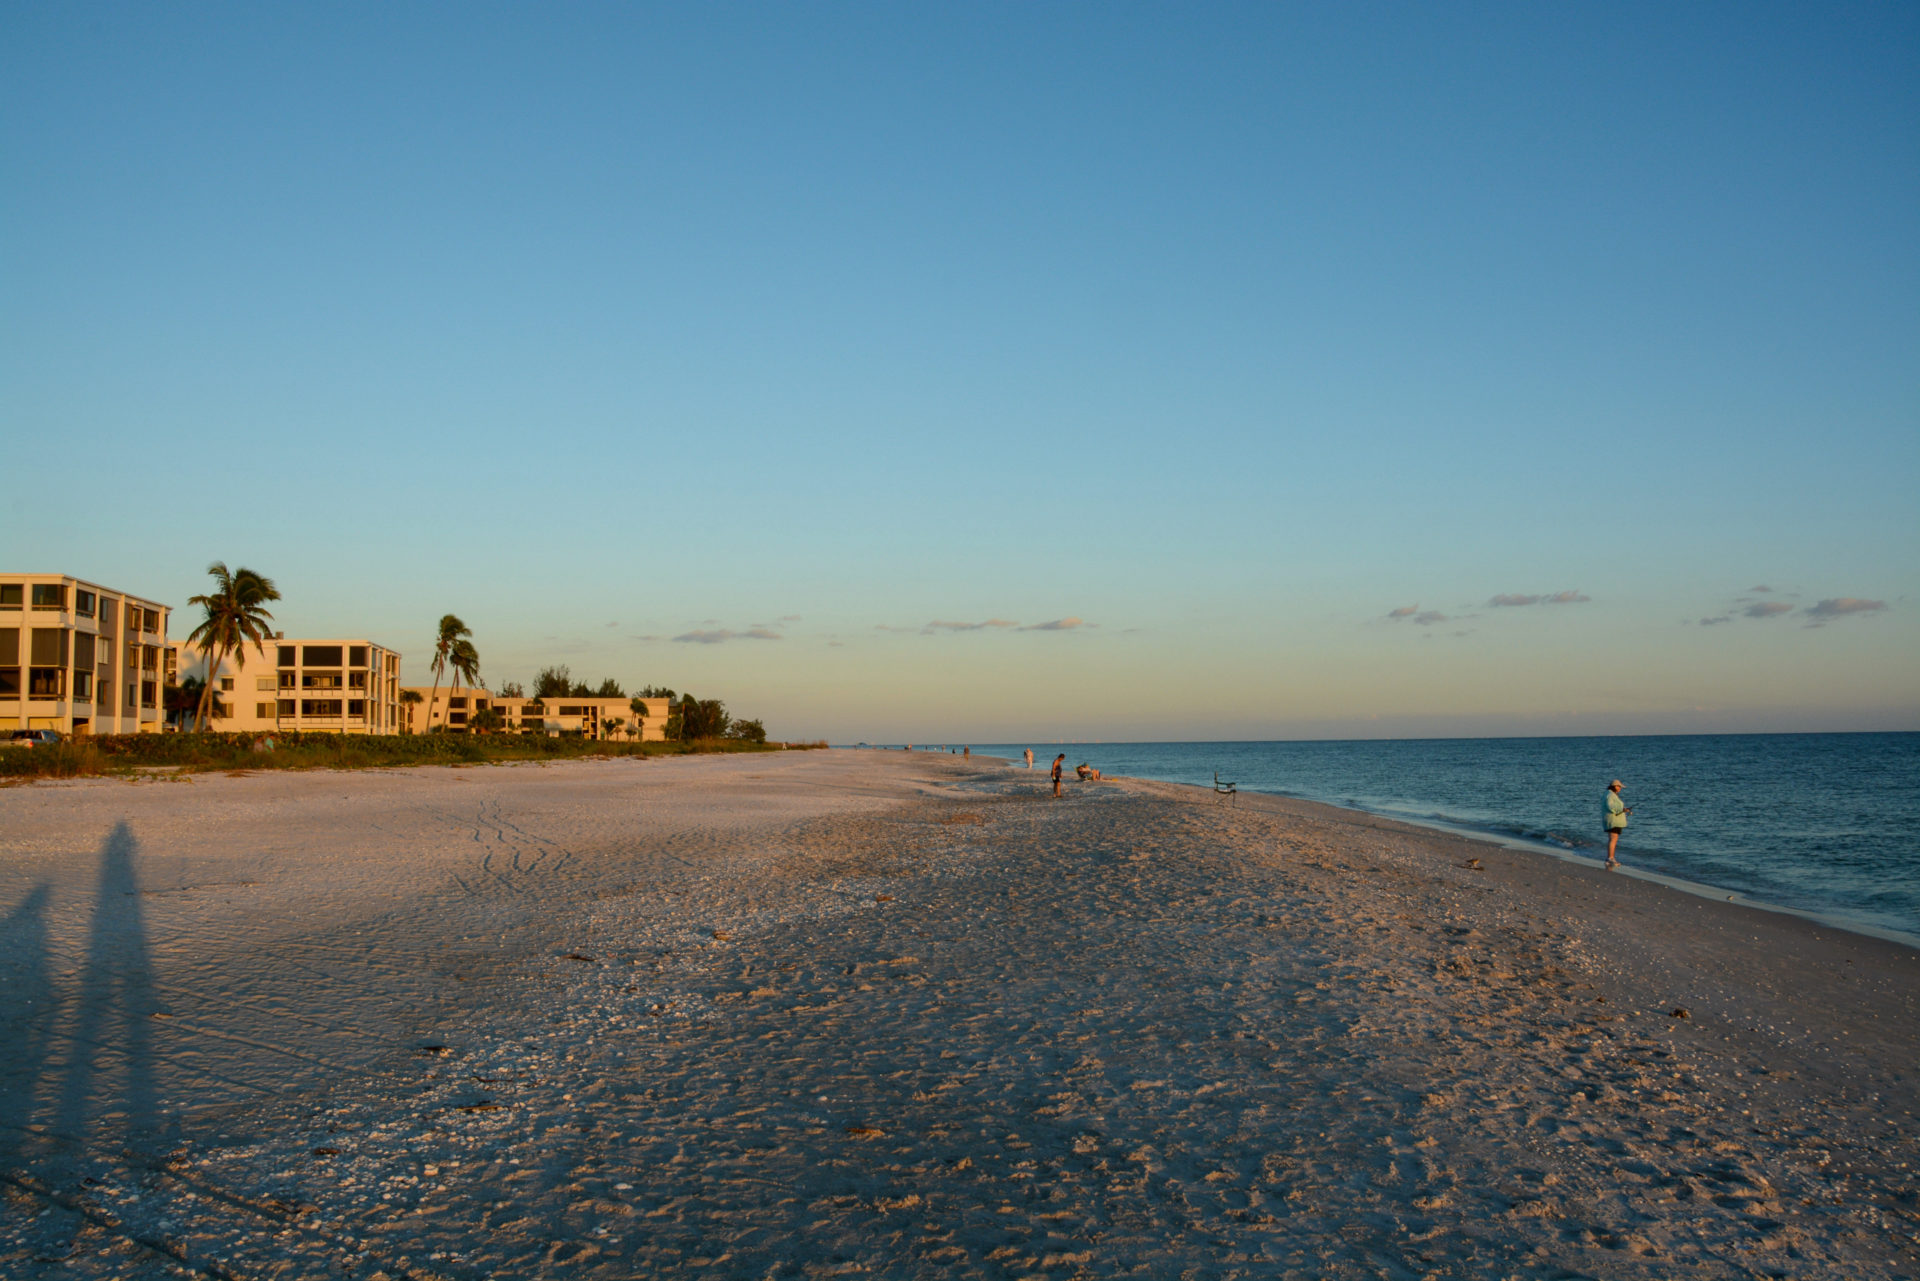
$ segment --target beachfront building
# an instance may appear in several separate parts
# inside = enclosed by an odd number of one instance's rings
[[[166,638],[169,610],[165,605],[63,574],[0,574],[0,730],[51,729],[69,735],[157,732],[163,725],[162,693],[166,679]]]
[[[427,686],[404,687],[403,694],[419,696],[417,701],[403,697],[401,706],[402,730],[408,733],[447,732],[467,732],[471,719],[494,705],[494,697],[487,689],[462,686],[457,689],[444,684],[437,687]]]
[[[383,734],[399,733],[402,722],[399,699],[400,653],[363,638],[288,638],[279,632],[258,648],[249,643],[222,659],[212,676],[216,689],[208,728],[221,732],[282,731]],[[208,679],[206,654],[195,646],[186,645],[180,649],[179,673]]]
[[[645,709],[645,717],[636,717],[630,697],[557,696],[544,699],[498,698],[494,703],[503,715],[508,732],[557,734],[578,733],[588,738],[633,741],[665,741],[665,728],[670,700],[664,697],[639,699]]]

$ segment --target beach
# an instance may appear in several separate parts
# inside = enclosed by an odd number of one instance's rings
[[[12,1277],[1046,1276],[1051,1277],[1899,1277],[1920,1275],[1920,953],[1899,943],[1312,802],[1121,779],[1048,792],[1043,771],[919,752],[821,751],[480,767],[92,779],[0,789],[0,1274]]]

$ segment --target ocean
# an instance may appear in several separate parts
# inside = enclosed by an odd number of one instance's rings
[[[1023,748],[1034,748],[1037,771],[1063,750],[1069,766],[1085,761],[1108,773],[1206,785],[1217,772],[1243,789],[1320,801],[1554,854],[1603,859],[1601,812],[1606,784],[1618,776],[1633,812],[1619,855],[1629,867],[1742,895],[1759,903],[1811,913],[1837,925],[1899,935],[1920,946],[1920,733],[1863,733],[1297,742],[1050,743],[972,744],[974,752],[1018,760]]]

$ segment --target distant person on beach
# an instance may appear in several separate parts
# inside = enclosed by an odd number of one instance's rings
[[[970,759],[971,752],[970,745],[968,745],[963,748],[963,758]]]
[[[1624,805],[1620,794],[1623,789],[1623,783],[1616,779],[1611,782],[1605,795],[1603,816],[1607,847],[1606,868],[1611,869],[1617,866],[1617,847],[1620,835],[1627,825],[1632,810]]]
[[[1029,748],[1024,750],[1024,756],[1025,768],[1031,769],[1033,767],[1034,757],[1033,750]]]
[[[1057,799],[1061,794],[1062,777],[1065,754],[1064,752],[1056,756],[1052,764],[1051,771],[1052,793]]]

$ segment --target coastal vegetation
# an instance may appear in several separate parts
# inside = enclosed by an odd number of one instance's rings
[[[335,733],[211,733],[102,735],[0,754],[0,781],[150,773],[323,768],[346,769],[441,765],[470,765],[619,757],[640,760],[661,756],[824,748],[826,743],[772,743],[725,737],[676,742],[597,741],[578,736],[441,734],[427,735],[343,735]]]

